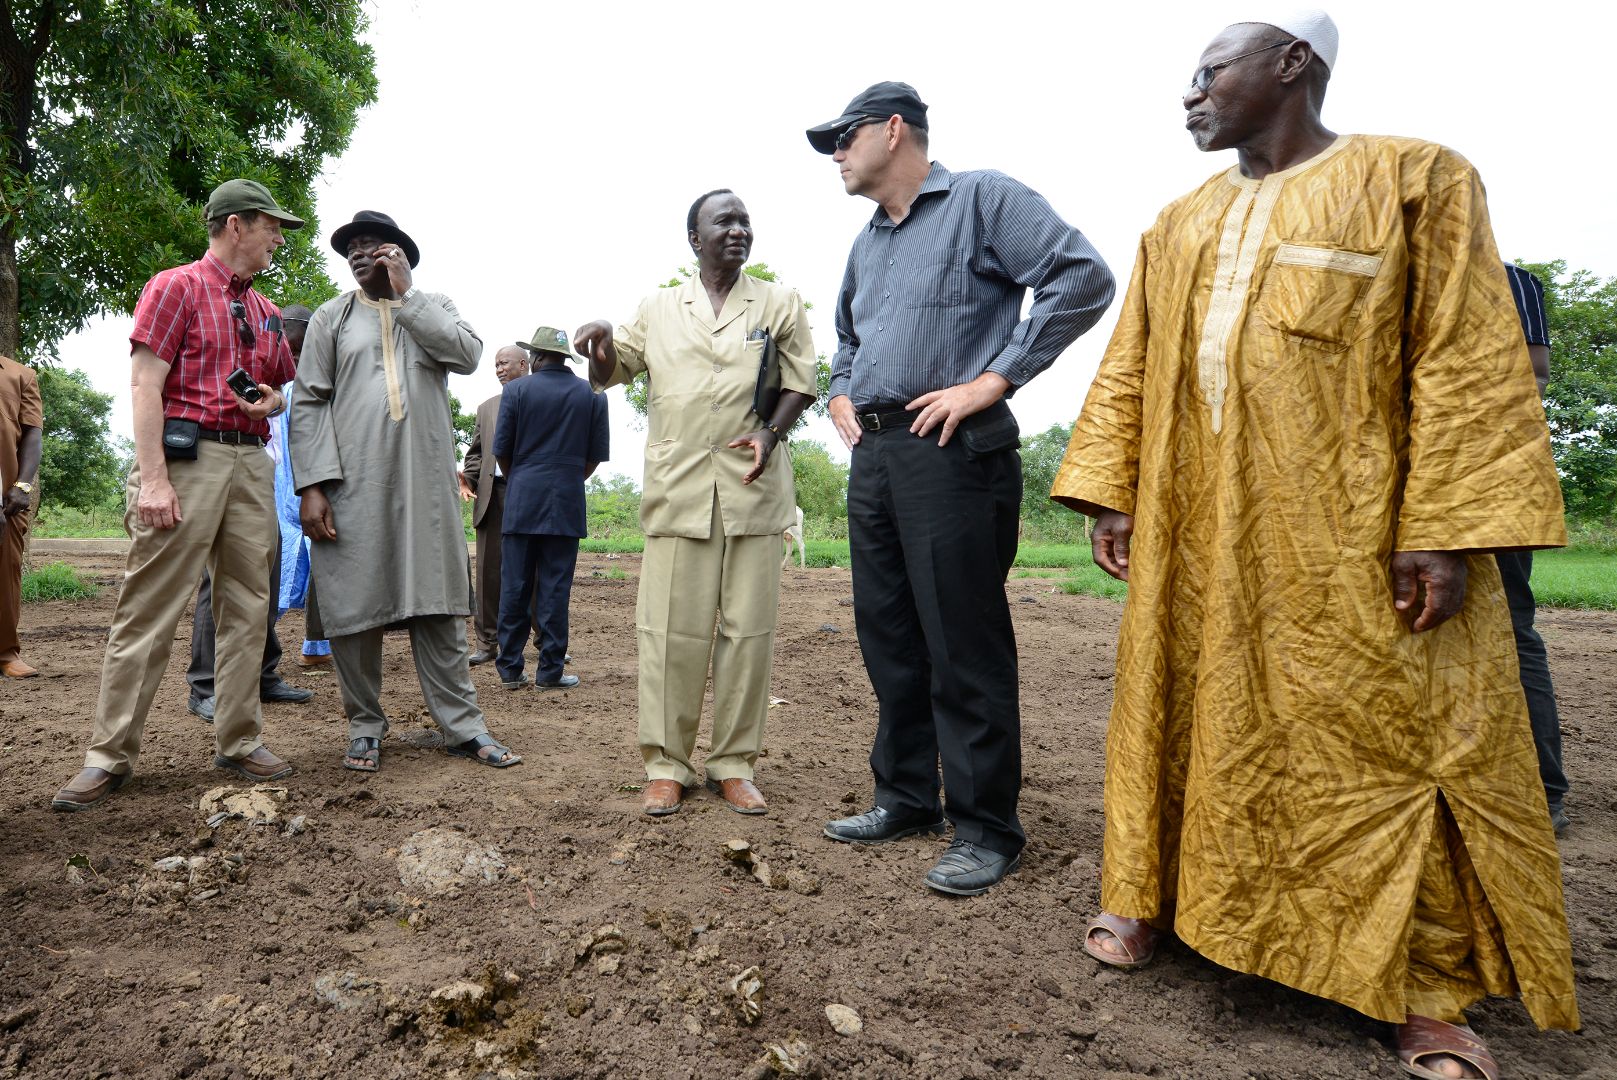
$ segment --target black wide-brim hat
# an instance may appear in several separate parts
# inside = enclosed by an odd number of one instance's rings
[[[419,264],[420,255],[418,246],[409,235],[402,230],[389,215],[377,211],[361,210],[356,213],[352,221],[336,229],[331,237],[331,247],[346,260],[348,253],[348,245],[353,236],[365,234],[375,235],[399,245],[405,252],[411,269]]]

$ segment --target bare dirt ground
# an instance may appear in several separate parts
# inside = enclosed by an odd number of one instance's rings
[[[137,780],[93,813],[54,815],[47,801],[82,759],[121,558],[80,556],[77,563],[109,587],[97,602],[30,605],[23,612],[26,653],[46,677],[0,687],[0,1077],[729,1077],[733,1076],[1362,1078],[1399,1076],[1384,1026],[1329,1003],[1216,967],[1175,944],[1137,973],[1099,968],[1080,951],[1079,931],[1097,905],[1103,739],[1119,605],[1051,591],[1048,581],[1010,582],[1020,644],[1026,778],[1021,812],[1031,841],[1021,872],[983,898],[944,899],[921,884],[943,841],[915,839],[868,850],[822,840],[823,820],[867,808],[874,702],[860,662],[845,570],[790,571],[785,578],[767,756],[758,769],[770,815],[742,818],[703,792],[667,820],[638,813],[633,606],[638,559],[583,555],[574,597],[572,650],[583,685],[569,694],[504,693],[491,666],[473,670],[492,728],[527,757],[521,767],[499,772],[444,756],[422,709],[404,635],[388,636],[386,708],[394,721],[378,776],[341,770],[344,727],[333,677],[302,674],[291,660],[302,630],[297,612],[282,621],[286,677],[317,692],[313,704],[266,706],[268,744],[299,766],[264,824],[231,817],[211,828],[198,801],[232,778],[211,768],[211,733],[185,710],[186,622],[148,724]],[[1563,710],[1575,822],[1561,847],[1585,1031],[1537,1034],[1517,1002],[1489,1001],[1471,1015],[1510,1077],[1615,1077],[1617,813],[1617,616],[1552,610],[1542,615]],[[863,1031],[839,1035],[825,1013],[833,1003],[856,1011]],[[727,840],[753,845],[727,858]]]

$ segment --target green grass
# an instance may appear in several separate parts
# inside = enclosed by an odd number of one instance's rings
[[[121,506],[114,508],[107,507],[86,511],[68,507],[54,506],[48,503],[38,510],[32,533],[36,538],[122,539],[127,535],[123,527],[123,510]]]
[[[1617,610],[1617,552],[1577,547],[1567,549],[1535,552],[1531,583],[1538,605],[1545,606],[1605,610]]]
[[[24,603],[58,600],[74,600],[91,599],[99,595],[99,587],[67,564],[54,562],[24,573],[21,582],[21,598]]]

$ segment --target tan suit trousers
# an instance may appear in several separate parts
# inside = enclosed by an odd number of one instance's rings
[[[780,578],[780,534],[725,536],[715,494],[708,540],[668,536],[646,536],[636,615],[639,663],[639,740],[648,779],[672,779],[690,787],[698,780],[690,759],[695,746],[711,658],[714,706],[712,746],[704,765],[708,779],[750,778],[762,744],[767,711]]]
[[[213,583],[212,609],[217,629],[214,735],[218,754],[239,760],[261,745],[261,714],[258,691],[267,622],[270,565],[280,536],[273,506],[274,485],[273,462],[259,445],[229,445],[200,439],[196,461],[168,461],[169,477],[179,501],[181,520],[172,530],[162,530],[141,523],[136,513],[140,481],[138,465],[128,477],[125,527],[131,538],[124,581],[110,627],[92,739],[84,764],[121,774],[135,768],[146,717],[169,660],[178,623],[206,568]]]
[[[31,508],[8,519],[0,520],[0,654],[21,649],[18,628],[20,617],[22,564],[35,509]]]

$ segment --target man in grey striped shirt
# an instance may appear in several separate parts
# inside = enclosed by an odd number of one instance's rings
[[[809,143],[838,163],[846,191],[879,204],[850,253],[835,315],[839,346],[833,365],[829,405],[833,421],[852,454],[848,504],[857,633],[880,709],[874,745],[875,809],[826,824],[825,836],[853,843],[880,843],[945,828],[939,796],[939,758],[955,840],[925,879],[937,891],[970,896],[986,891],[1016,867],[1025,839],[1016,811],[1021,775],[1016,644],[1003,585],[1016,551],[1022,483],[1016,422],[1004,400],[1043,370],[1103,313],[1114,294],[1114,278],[1090,244],[1027,186],[992,170],[954,174],[928,157],[927,107],[908,84],[884,81],[859,94],[837,119],[808,130]],[[1027,288],[1035,295],[1028,317],[1019,315]]]

